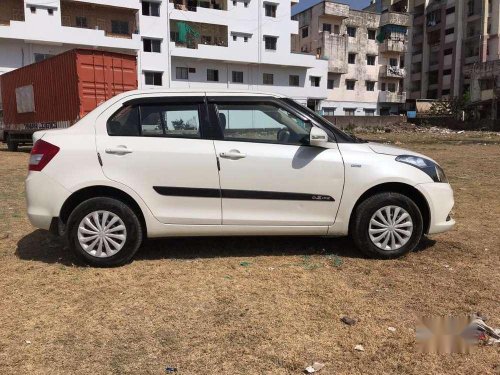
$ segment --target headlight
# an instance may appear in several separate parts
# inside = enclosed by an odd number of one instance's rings
[[[448,181],[442,168],[438,165],[432,161],[421,157],[409,155],[399,155],[395,160],[399,162],[405,163],[413,166],[421,170],[431,177],[433,181],[437,182],[448,183]]]

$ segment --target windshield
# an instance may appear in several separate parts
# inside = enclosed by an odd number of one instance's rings
[[[288,104],[304,112],[316,122],[333,132],[335,136],[337,142],[342,143],[356,143],[367,142],[353,135],[348,134],[338,128],[330,122],[309,108],[298,103],[292,99],[288,98],[283,99]]]

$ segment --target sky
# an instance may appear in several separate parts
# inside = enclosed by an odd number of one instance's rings
[[[371,0],[334,0],[334,2],[342,3],[347,4],[353,9],[361,9],[369,5],[370,1]],[[309,7],[316,4],[321,2],[323,0],[300,0],[299,3],[292,8],[292,15]]]

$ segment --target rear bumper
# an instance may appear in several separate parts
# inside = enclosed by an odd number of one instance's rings
[[[454,201],[453,190],[449,184],[441,183],[426,183],[424,184],[420,184],[415,186],[425,197],[428,203],[430,211],[430,222],[428,234],[434,234],[444,232],[452,229],[455,224],[455,220],[449,216],[454,205]]]
[[[27,211],[29,219],[32,225],[41,229],[50,230],[54,218],[58,217],[62,206],[71,193],[51,178],[46,175],[42,172],[29,172],[25,182],[27,206]]]

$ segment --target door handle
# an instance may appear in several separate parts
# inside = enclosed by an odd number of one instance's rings
[[[236,160],[241,159],[246,157],[246,153],[242,153],[238,150],[234,150],[234,149],[227,152],[223,152],[218,155],[222,158]]]
[[[126,148],[126,146],[116,146],[118,147],[110,148],[106,148],[105,151],[107,154],[111,154],[122,155],[129,154],[133,152],[132,150]]]

